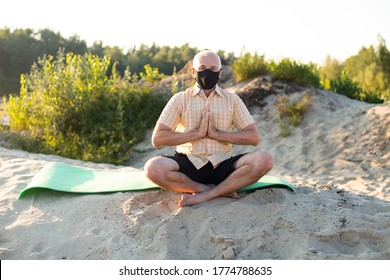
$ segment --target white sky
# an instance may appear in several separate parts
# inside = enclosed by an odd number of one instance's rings
[[[362,46],[378,45],[378,33],[385,39],[388,47],[390,47],[390,0],[231,0],[104,0],[0,0],[0,28],[9,27],[12,31],[16,28],[31,28],[37,31],[46,27],[59,33],[66,38],[77,33],[90,46],[97,40],[102,40],[104,45],[119,46],[125,51],[134,46],[138,47],[142,43],[149,46],[154,42],[158,45],[180,46],[187,42],[191,47],[206,48],[216,51],[220,49],[239,55],[243,47],[247,51],[265,54],[266,59],[276,59],[287,57],[306,63],[310,61],[321,64],[327,54],[341,60],[357,53]]]

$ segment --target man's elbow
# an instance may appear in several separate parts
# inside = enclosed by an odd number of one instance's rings
[[[158,148],[162,146],[162,145],[158,138],[154,137],[153,136],[151,142],[153,147],[156,148]]]
[[[250,125],[246,128],[248,132],[247,139],[249,139],[249,140],[248,144],[251,145],[256,146],[260,145],[260,135],[258,130],[255,124],[251,124],[253,125]]]
[[[252,129],[251,144],[254,146],[259,146],[261,141],[259,132],[258,131],[256,127],[254,125]]]
[[[261,141],[259,131],[258,133],[257,128],[253,133],[252,141],[252,145],[255,146],[259,146]]]
[[[259,136],[253,139],[253,144],[252,142],[253,146],[259,146],[260,144],[260,137]]]

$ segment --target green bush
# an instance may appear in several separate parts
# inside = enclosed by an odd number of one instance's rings
[[[112,68],[112,75],[108,77],[107,72],[110,65],[110,58],[103,58],[90,54],[86,54],[82,56],[69,53],[65,55],[60,51],[55,59],[49,56],[41,59],[32,67],[30,73],[21,77],[21,85],[20,96],[11,96],[5,107],[10,117],[11,130],[28,131],[23,134],[26,141],[34,140],[41,144],[33,146],[40,150],[29,150],[33,152],[41,152],[60,155],[66,157],[90,161],[120,164],[126,159],[130,152],[132,145],[143,138],[144,130],[154,124],[167,100],[153,93],[153,87],[141,85],[127,70],[122,78],[117,74],[115,64]]]
[[[380,97],[380,93],[374,93],[363,90],[360,86],[358,82],[354,82],[348,75],[345,71],[335,80],[330,80],[330,90],[337,93],[344,95],[350,98],[370,103],[383,103],[383,101]]]
[[[319,74],[317,68],[314,64],[302,64],[284,57],[279,63],[272,61],[268,64],[269,71],[273,75],[275,79],[282,80],[288,82],[292,82],[298,85],[303,86],[307,86],[320,87],[320,81]]]
[[[159,73],[159,68],[153,68],[148,64],[144,66],[144,71],[146,72],[141,72],[140,74],[140,78],[146,81],[146,82],[153,83],[160,81],[166,75]]]
[[[278,120],[280,127],[280,136],[285,137],[289,136],[291,133],[291,126],[295,127],[299,126],[303,119],[304,114],[307,112],[312,105],[312,97],[306,94],[298,101],[292,102],[289,97],[279,95],[276,100],[274,104],[277,109],[278,113]]]
[[[264,55],[260,57],[256,52],[253,56],[249,53],[247,53],[234,60],[232,67],[233,75],[237,81],[241,81],[256,77],[257,76],[262,75],[267,73],[267,68],[266,63],[264,59]]]
[[[343,72],[338,78],[334,80],[330,80],[330,90],[337,93],[344,95],[352,99],[357,99],[359,95],[362,90],[359,86],[359,83],[355,82],[353,82],[351,78],[345,73],[347,72]]]

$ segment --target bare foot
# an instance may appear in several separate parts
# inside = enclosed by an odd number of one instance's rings
[[[237,194],[238,193],[234,191],[234,192],[229,193],[223,196],[228,197],[229,197],[233,199],[238,199],[241,197]]]
[[[180,202],[179,200],[179,205],[180,207],[189,206],[195,205],[196,204],[201,202],[197,202],[197,200],[198,199],[194,198],[198,196],[198,194],[190,194],[184,193],[181,197]]]
[[[201,194],[205,194],[203,193],[196,193],[192,194],[184,193],[181,197],[179,202],[179,206],[182,207],[186,206],[190,206],[206,201],[210,199],[205,198],[205,196]]]
[[[200,193],[188,194],[186,193],[182,195],[180,200],[179,202],[179,206],[182,207],[187,206],[191,206],[211,199],[204,194],[206,193]],[[233,193],[225,194],[224,197],[229,197],[234,199],[238,199],[240,198],[236,192],[231,192]]]
[[[238,194],[236,193],[238,192],[233,191],[235,192],[228,193],[223,195],[223,197],[228,197],[234,199],[238,199],[240,198]],[[215,187],[217,185],[213,184],[207,184],[207,185],[210,189]]]

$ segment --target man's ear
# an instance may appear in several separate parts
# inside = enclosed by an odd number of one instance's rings
[[[195,70],[193,67],[191,70],[192,77],[195,79],[196,75],[195,77]]]
[[[222,68],[219,73],[219,78],[221,78],[222,74]]]

